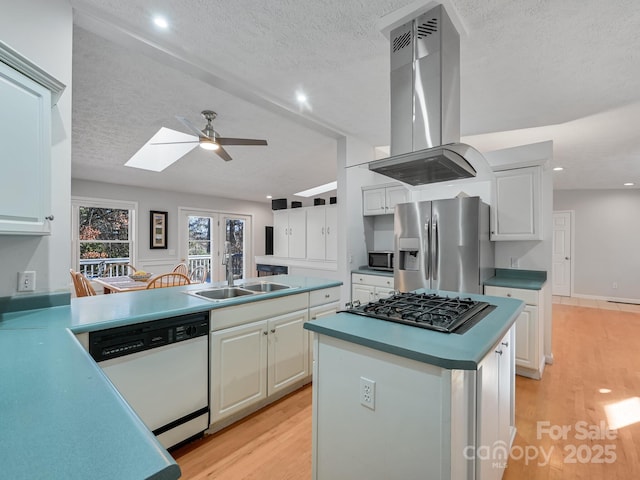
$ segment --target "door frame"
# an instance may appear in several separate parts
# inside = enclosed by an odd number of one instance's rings
[[[570,267],[569,291],[570,297],[574,297],[575,271],[575,260],[574,262],[575,254],[575,210],[554,210],[552,216],[559,214],[569,214],[570,224],[569,222],[570,232],[570,245],[571,253],[569,259],[570,264],[569,269]],[[553,292],[553,269],[551,272],[551,289],[552,295],[558,295]],[[553,222],[552,224],[552,240],[553,238]]]
[[[245,227],[244,238],[245,242],[243,255],[245,273],[245,277],[248,278],[255,276],[255,259],[253,255],[253,248],[254,236],[253,229],[254,219],[252,214],[241,213],[237,213],[193,207],[178,207],[178,258],[188,260],[188,226],[186,220],[187,216],[199,215],[199,216],[215,218],[217,224],[212,226],[211,233],[215,249],[212,253],[212,266],[210,274],[211,282],[217,282],[225,280],[225,273],[222,264],[222,258],[226,237],[226,226],[224,223],[227,218],[241,218],[245,220]]]

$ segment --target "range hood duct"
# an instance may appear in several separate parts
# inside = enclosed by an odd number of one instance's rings
[[[468,145],[460,144],[460,44],[459,35],[442,4],[391,31],[390,55],[391,117],[391,157],[369,163],[369,169],[376,172],[412,185],[418,185],[476,177],[477,173],[472,161],[480,162],[480,170],[487,163],[479,152]]]

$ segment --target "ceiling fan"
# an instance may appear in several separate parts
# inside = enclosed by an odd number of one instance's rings
[[[216,112],[209,110],[202,110],[201,115],[208,122],[202,130],[198,129],[191,121],[184,117],[180,116],[175,116],[182,124],[198,136],[197,140],[181,142],[168,142],[152,143],[149,145],[164,145],[186,143],[197,143],[201,148],[213,151],[225,161],[229,161],[233,159],[223,147],[223,145],[240,145],[244,146],[251,145],[267,146],[267,140],[221,137],[218,132],[214,130],[212,123],[217,116]]]

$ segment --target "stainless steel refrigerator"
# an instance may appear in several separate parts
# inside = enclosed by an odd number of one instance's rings
[[[482,293],[484,280],[494,275],[494,245],[489,239],[489,207],[478,197],[459,198],[399,204],[395,208],[394,225],[395,263],[394,272],[395,288],[403,293],[421,288],[473,293]]]

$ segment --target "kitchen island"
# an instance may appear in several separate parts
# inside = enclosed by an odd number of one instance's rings
[[[290,285],[291,289],[212,302],[184,292],[208,287],[204,284],[73,299],[70,305],[0,313],[0,474],[3,478],[128,479],[177,479],[181,469],[129,406],[78,340],[88,332],[186,314],[214,310],[293,295],[308,294],[327,288],[339,286],[340,282],[297,276],[280,276],[269,279]],[[9,304],[26,302],[4,302]]]
[[[470,298],[494,304],[497,308],[463,334],[448,334],[387,321],[344,313],[310,322],[304,327],[316,333],[314,341],[313,442],[313,475],[316,480],[339,478],[468,479],[500,479],[507,459],[506,453],[514,435],[514,369],[513,324],[524,305],[518,300],[469,294]],[[457,295],[450,292],[432,292],[442,295]]]

